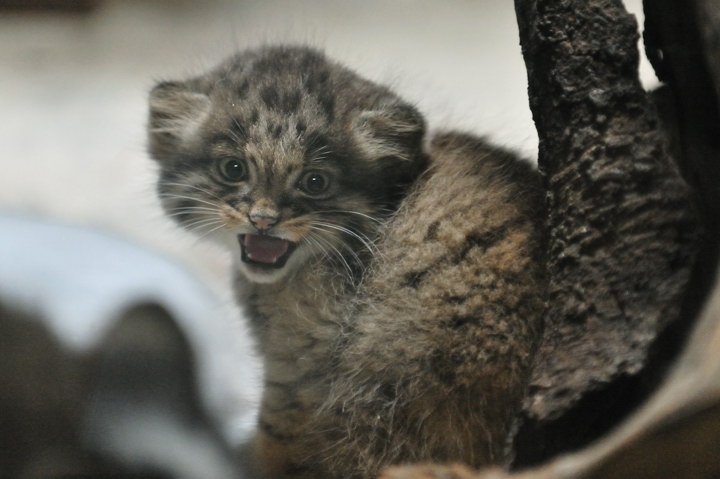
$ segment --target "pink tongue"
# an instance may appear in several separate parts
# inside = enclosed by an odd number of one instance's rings
[[[289,246],[289,242],[279,238],[250,234],[246,234],[244,238],[244,245],[247,256],[253,261],[272,264],[276,262],[281,256],[287,252]]]

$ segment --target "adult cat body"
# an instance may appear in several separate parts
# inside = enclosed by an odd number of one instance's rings
[[[162,82],[153,89],[150,101],[150,153],[160,166],[159,192],[166,212],[186,228],[226,245],[233,253],[237,295],[253,327],[265,367],[264,390],[257,433],[249,453],[259,475],[266,477],[373,477],[384,465],[417,461],[460,461],[474,466],[505,462],[505,445],[526,387],[528,369],[541,327],[543,281],[539,227],[542,200],[537,175],[527,164],[479,139],[456,133],[439,134],[426,145],[424,121],[417,110],[386,88],[363,79],[314,50],[302,47],[269,47],[239,53],[206,74],[181,82]]]

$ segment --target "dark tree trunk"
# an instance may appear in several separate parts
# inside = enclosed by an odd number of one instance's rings
[[[680,317],[696,244],[696,230],[690,191],[669,153],[668,142],[652,101],[638,81],[637,24],[619,0],[515,0],[520,38],[528,73],[530,104],[540,139],[539,166],[545,178],[549,216],[549,287],[545,337],[540,349],[526,405],[524,421],[516,437],[516,466],[527,465],[580,446],[604,433],[648,396],[665,362],[646,367],[654,360],[653,347],[661,349],[660,360],[673,353],[679,341],[664,343],[660,334]]]

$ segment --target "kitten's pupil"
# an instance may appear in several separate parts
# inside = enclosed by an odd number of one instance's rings
[[[326,191],[329,186],[329,182],[328,178],[324,174],[316,172],[310,172],[304,176],[300,186],[302,190],[309,194],[314,195],[322,194]]]
[[[220,164],[220,172],[224,179],[235,182],[245,180],[247,173],[245,164],[236,158],[224,158]]]
[[[326,183],[324,176],[313,174],[309,175],[306,181],[306,186],[309,192],[314,193],[319,193],[324,191]]]

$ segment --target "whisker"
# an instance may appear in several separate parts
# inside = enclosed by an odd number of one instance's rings
[[[213,226],[217,224],[224,226],[225,224],[219,219],[202,219],[186,224],[182,224],[189,232],[195,233],[199,230],[206,227]]]
[[[328,240],[320,235],[314,234],[311,232],[317,241],[325,244],[338,260],[340,261],[341,265],[347,273],[347,277],[351,279],[353,276],[353,271],[349,264],[345,258],[335,245],[334,245]],[[317,229],[321,232],[322,230]]]
[[[348,279],[352,281],[356,275],[349,263],[348,260],[338,247],[333,244],[328,239],[317,234],[315,235],[330,247],[335,255],[342,263],[342,265],[347,273]],[[344,241],[341,240],[339,246],[346,251],[352,256],[353,263],[362,270],[364,270],[365,266],[363,261],[351,246]],[[323,232],[330,232],[328,230],[311,225],[312,230]]]
[[[310,232],[310,234],[305,238],[307,242],[311,243],[314,246],[318,249],[323,256],[324,258],[329,259],[329,253],[315,237],[316,236],[314,233]]]
[[[363,245],[370,253],[374,253],[377,250],[372,240],[363,234],[356,232],[345,227],[328,223],[322,222],[314,221],[310,224],[322,227],[333,229],[344,233],[360,241]]]
[[[221,217],[217,216],[215,217],[209,217],[195,218],[190,221],[190,219],[188,223],[182,223],[186,226],[190,226],[190,227],[195,224],[205,222],[222,222],[222,221]]]
[[[240,146],[245,141],[240,134],[232,130],[228,132],[233,140]],[[232,119],[233,123],[239,132],[244,135],[247,135],[245,128],[241,125],[237,119],[233,117]]]
[[[337,225],[325,224],[327,223],[312,222],[310,226],[315,229],[321,231],[329,232],[328,228],[340,231],[358,239],[373,257],[377,258],[381,255],[380,251],[375,245],[373,241],[363,235],[362,236],[346,228]],[[364,269],[366,265],[364,261],[360,259],[356,251],[348,244],[344,241],[341,240],[341,246],[351,254],[355,260],[356,263]]]
[[[219,210],[216,208],[211,208],[204,206],[178,206],[176,207],[170,208],[169,211],[190,210],[217,212]]]
[[[353,258],[358,265],[362,265],[363,263],[362,261],[358,255],[354,250],[353,248],[349,246],[346,242],[342,241],[340,241],[340,246],[341,246],[343,250],[347,251]],[[314,228],[320,231],[324,231],[326,232],[329,230],[324,230],[320,228]]]
[[[318,214],[327,213],[351,214],[360,216],[380,225],[380,224],[384,224],[385,221],[374,217],[365,213],[349,210],[321,210],[313,212]]]
[[[219,197],[211,191],[200,187],[196,185],[183,183],[169,182],[161,182],[161,185],[169,186],[173,186],[185,188],[189,188],[197,190],[206,194],[224,203],[223,199]]]
[[[200,202],[201,203],[216,207],[217,208],[222,208],[223,206],[222,204],[216,203],[209,200],[199,198],[190,196],[176,194],[174,193],[162,193],[158,195],[160,198],[177,199],[183,199]]]
[[[201,210],[197,211],[193,209],[181,209],[172,213],[168,213],[164,216],[169,217],[173,217],[186,215],[199,216],[219,216],[218,212],[208,209],[208,211]]]
[[[225,224],[223,223],[216,227],[211,229],[198,237],[196,241],[196,243],[198,242],[207,236],[221,228],[225,227]]]
[[[315,158],[314,159],[316,160],[323,159],[333,152],[330,149],[328,145],[324,145],[320,147],[315,149],[312,153]]]

